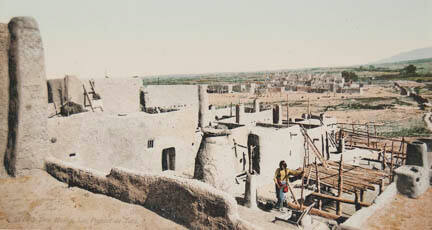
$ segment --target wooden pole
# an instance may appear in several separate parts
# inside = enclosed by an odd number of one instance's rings
[[[340,218],[341,217],[334,214],[320,210],[312,208],[310,212],[310,214],[320,216],[329,219],[335,220]],[[289,202],[287,202],[288,206],[293,209],[302,211],[307,208],[305,206],[301,208],[300,206]]]
[[[331,200],[338,201],[342,203],[353,204],[355,205],[356,203],[356,201],[351,200],[344,198],[340,198],[335,196],[319,193],[314,192],[310,194],[313,196],[314,196]],[[373,204],[369,203],[361,202],[359,199],[358,205],[362,207],[368,207],[372,205]],[[359,191],[360,196],[359,197],[361,196],[361,193]]]
[[[384,180],[382,179],[380,180],[379,189],[379,195],[383,192],[384,186]]]
[[[370,139],[369,128],[369,124],[367,124],[369,123],[365,124],[367,128],[367,146],[370,147]]]
[[[355,196],[355,207],[356,211],[360,210],[361,209],[360,200],[360,192],[357,190],[356,189]]]
[[[391,160],[390,165],[391,163],[390,168],[390,181],[393,182],[393,173],[394,163],[393,163],[394,161],[393,156],[394,148],[394,144],[392,141],[391,154]]]
[[[405,142],[404,137],[402,137],[402,141],[401,146],[402,144],[402,149],[401,153],[406,155],[406,153],[404,153],[405,149]],[[406,163],[406,157],[405,159],[405,163],[402,159],[402,164]]]
[[[319,174],[318,168],[316,160],[315,159],[315,164],[316,180],[317,192],[320,193],[321,193],[320,179]],[[319,199],[318,204],[318,209],[320,209],[321,211],[322,207],[322,201],[323,200]]]
[[[301,193],[300,206],[302,209],[304,201],[303,200],[304,184],[304,173],[302,174],[301,183]],[[307,151],[306,146],[306,142],[304,142],[305,151],[303,165],[303,170],[304,172],[306,161],[306,157]]]
[[[289,93],[287,93],[287,122],[289,128]]]
[[[343,189],[343,155],[341,152],[341,155],[339,167],[339,171],[338,186],[338,197],[340,198],[342,197]],[[336,206],[336,215],[341,216],[342,214],[341,202],[339,201],[337,201]]]
[[[386,166],[386,145],[385,143],[384,149],[382,153],[382,170],[385,170]]]
[[[288,180],[286,182],[289,190],[292,196],[292,198],[294,202],[294,203],[298,205],[298,202],[294,194],[290,184]],[[288,201],[287,203],[289,203]]]
[[[376,127],[374,123],[374,136],[377,136]]]

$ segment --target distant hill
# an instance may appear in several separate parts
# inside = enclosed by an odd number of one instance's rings
[[[373,63],[372,64],[392,63],[412,60],[423,59],[432,58],[432,47],[428,47],[426,48],[422,48],[400,53],[391,57],[380,60]]]

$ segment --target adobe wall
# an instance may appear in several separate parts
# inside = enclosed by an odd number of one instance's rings
[[[8,24],[10,35],[9,64],[10,92],[9,104],[8,125],[9,129],[7,150],[5,156],[5,165],[6,169],[10,175],[22,175],[26,170],[43,167],[43,160],[46,156],[47,136],[46,128],[47,116],[47,87],[44,60],[44,52],[41,38],[37,22],[33,18],[25,17],[14,17]]]
[[[4,165],[4,161],[5,153],[7,148],[8,134],[8,122],[9,100],[9,73],[8,64],[9,60],[8,56],[9,42],[9,33],[7,24],[0,23],[0,85],[0,178],[7,175]]]
[[[194,179],[197,179],[209,184],[220,190],[231,194],[234,192],[234,188],[236,172],[236,157],[234,156],[232,148],[233,144],[229,139],[228,133],[223,130],[216,130],[219,134],[215,135],[214,132],[205,132],[198,152],[196,156],[194,174]]]
[[[114,78],[94,78],[96,94],[97,92],[103,101],[103,105],[104,113],[116,114],[123,113],[130,113],[137,112],[141,111],[140,106],[140,89],[142,86],[142,81],[139,79],[126,79],[122,78],[118,79]],[[87,91],[90,92],[91,90],[90,85],[88,79],[80,79],[85,86]],[[90,106],[85,108],[91,111]]]
[[[251,131],[251,133],[259,136],[259,150],[261,155],[260,158],[260,169],[261,171],[259,181],[266,182],[272,181],[275,171],[279,166],[279,162],[284,159],[287,164],[287,168],[296,169],[303,166],[304,149],[303,146],[304,140],[303,136],[300,132],[300,128],[297,125],[289,128],[275,129],[260,127],[254,127]]]
[[[82,83],[80,79],[74,75],[66,75],[64,78],[64,89],[65,89],[64,93],[64,97],[69,101],[82,105],[84,105],[84,91],[82,85]]]
[[[48,128],[49,138],[55,138],[55,142],[48,144],[50,154],[59,159],[74,162],[79,165],[107,172],[113,167],[121,166],[140,171],[158,172],[162,171],[162,150],[166,148],[175,147],[176,155],[175,159],[176,171],[181,171],[189,167],[193,168],[195,158],[200,142],[201,136],[195,133],[197,125],[197,117],[190,114],[197,114],[197,107],[162,114],[133,113],[123,116],[101,113],[82,113],[73,115],[69,117],[57,117],[48,119]],[[149,139],[155,140],[152,148],[147,147]],[[74,152],[75,156],[69,157]]]
[[[147,85],[142,89],[145,93],[145,99],[146,107],[154,107],[171,108],[182,105],[191,106],[198,106],[198,85]]]
[[[258,112],[254,113],[241,113],[240,124],[244,124],[247,125],[255,123],[255,122],[272,123],[273,114],[271,109]],[[219,109],[215,111],[216,116],[221,117],[224,115],[229,116],[230,114],[230,109],[228,108],[222,108],[224,109]],[[233,106],[233,113],[234,117],[228,118],[220,121],[223,122],[232,123],[236,123],[236,119],[235,116],[236,112],[235,110],[235,106]]]
[[[118,199],[127,202],[141,205],[171,219],[176,222],[184,225],[191,229],[257,229],[256,227],[239,218],[236,201],[226,193],[218,190],[209,185],[196,180],[182,178],[166,174],[159,174],[141,173],[134,171],[121,168],[113,168],[107,176],[95,170],[91,170],[75,166],[69,163],[63,162],[53,158],[46,159],[46,170],[54,177],[72,186],[77,186],[93,192],[104,194]]]

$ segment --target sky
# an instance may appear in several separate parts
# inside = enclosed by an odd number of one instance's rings
[[[86,1],[82,0],[67,1],[49,0],[0,0],[0,23],[8,23],[11,18],[17,16],[32,16],[38,21],[44,46],[46,69],[48,78],[59,78],[67,74],[73,74],[83,78],[104,76],[105,72],[114,77],[122,77],[173,74],[189,74],[219,72],[233,72],[312,67],[323,67],[365,64],[409,50],[432,46],[432,0],[361,0],[302,1],[280,0],[220,0],[216,1],[198,0],[117,1],[103,0]]]

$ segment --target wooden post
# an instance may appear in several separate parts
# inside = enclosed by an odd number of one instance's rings
[[[405,141],[403,136],[402,139],[402,144],[401,142],[402,148],[401,153],[406,156],[406,153],[404,153],[405,149]],[[402,166],[403,164],[406,163],[406,159],[405,157],[405,162],[404,161],[402,158]]]
[[[321,191],[320,184],[320,180],[318,168],[316,160],[315,159],[315,164],[316,180],[317,192],[320,193]],[[318,209],[321,210],[322,208],[322,199],[319,199],[318,204]]]
[[[374,125],[374,132],[375,138],[377,136],[376,127],[375,123]]]
[[[370,139],[369,128],[369,124],[367,123],[365,124],[367,128],[367,146],[370,147]]]
[[[379,195],[382,193],[384,188],[383,189],[384,185],[384,179],[382,179],[380,180],[379,189]]]
[[[286,182],[289,190],[292,196],[292,198],[294,202],[294,203],[298,205],[297,199],[296,198],[294,194],[290,184],[288,180]]]
[[[393,182],[393,174],[394,162],[393,164],[394,160],[393,158],[394,148],[394,144],[392,140],[391,154],[390,171],[390,182]]]
[[[343,189],[343,153],[341,153],[341,155],[339,167],[339,171],[338,186],[338,197],[340,198],[342,197]],[[336,215],[341,216],[342,214],[341,202],[339,201],[337,201],[336,204]]]
[[[351,144],[351,146],[352,148],[354,144],[353,143],[353,135],[355,135],[355,131],[354,124],[352,124],[352,128],[351,141],[350,140]]]
[[[304,184],[304,173],[302,174],[301,183],[301,193],[300,204],[300,208],[304,207],[303,206],[304,200],[303,200]],[[306,149],[305,147],[305,152],[303,166],[303,170],[304,172],[306,161]],[[306,146],[306,141],[305,144]]]
[[[360,194],[359,190],[356,190],[355,193],[355,207],[356,211],[360,210],[361,209],[360,200]]]
[[[289,93],[287,93],[287,124],[289,128]]]
[[[385,143],[384,148],[382,155],[382,170],[385,170],[386,166],[386,145]]]

